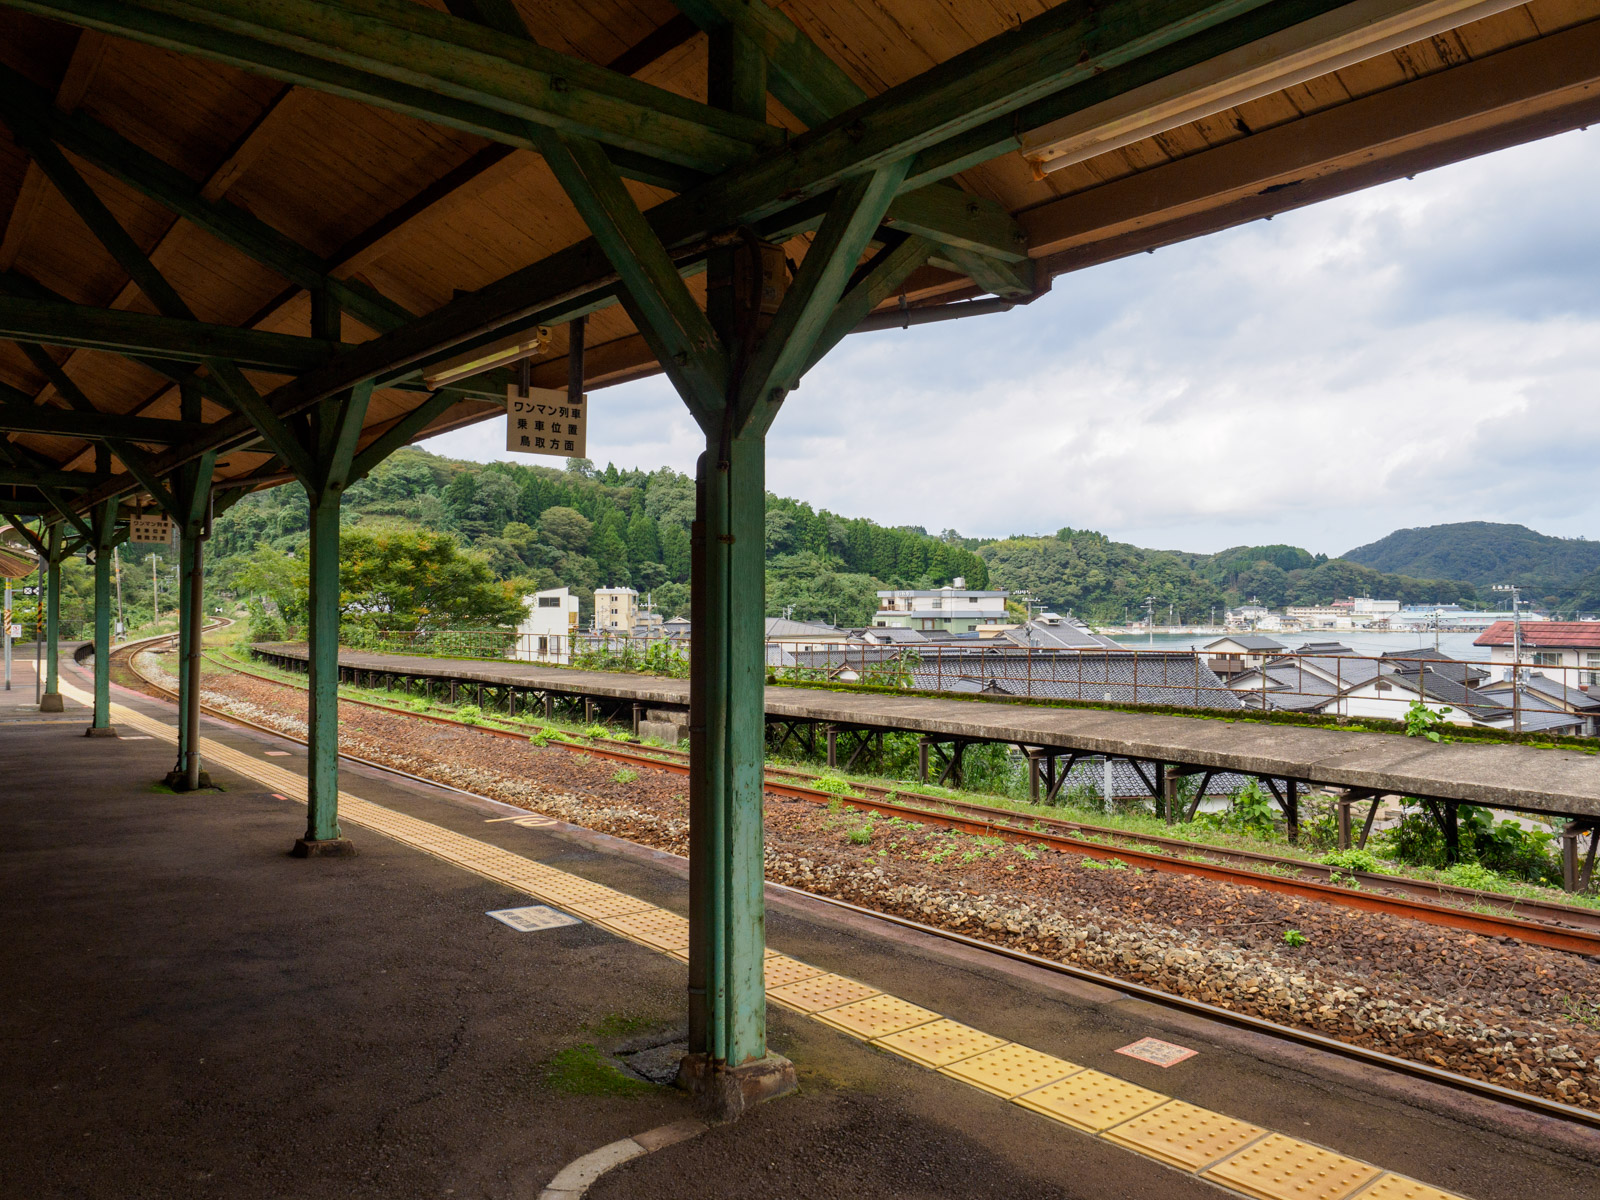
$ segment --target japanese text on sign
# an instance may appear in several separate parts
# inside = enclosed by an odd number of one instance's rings
[[[171,540],[172,524],[167,517],[159,515],[135,515],[130,518],[130,540],[139,543],[165,543]]]
[[[511,451],[567,457],[586,457],[586,429],[587,399],[585,395],[579,403],[570,403],[566,390],[530,388],[524,397],[513,384],[507,391],[507,449]]]

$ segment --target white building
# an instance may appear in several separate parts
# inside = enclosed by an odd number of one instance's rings
[[[596,633],[619,635],[625,637],[632,636],[639,617],[638,591],[629,587],[597,588],[594,594],[594,625]]]
[[[1402,608],[1398,600],[1378,600],[1368,597],[1355,597],[1353,601],[1352,609],[1355,616],[1386,617],[1398,614]]]
[[[521,661],[570,662],[573,638],[577,631],[579,616],[579,600],[565,587],[542,591],[525,598],[527,615],[517,630],[517,641],[513,656]]]
[[[977,591],[966,590],[964,577],[957,577],[951,586],[933,590],[898,590],[878,592],[879,608],[874,617],[874,626],[907,628],[928,632],[972,633],[982,626],[1008,623],[1005,601],[1009,594],[1007,590]]]
[[[1522,664],[1541,668],[1546,676],[1567,687],[1600,688],[1600,621],[1531,621],[1524,616],[1521,625]],[[1515,628],[1511,620],[1494,623],[1474,640],[1474,646],[1488,648],[1491,662],[1509,667],[1514,663]]]

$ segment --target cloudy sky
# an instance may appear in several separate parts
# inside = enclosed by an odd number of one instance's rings
[[[985,537],[1087,527],[1139,545],[1200,551],[1282,541],[1335,555],[1401,527],[1464,520],[1516,521],[1550,534],[1600,536],[1600,220],[1600,130],[1551,138],[1168,249],[1057,278],[1052,295],[1002,316],[849,337],[788,399],[769,440],[769,488],[842,514]],[[694,426],[664,380],[651,379],[595,393],[589,451],[597,463],[691,470],[699,447]],[[431,440],[436,452],[483,460],[505,456],[498,422]]]

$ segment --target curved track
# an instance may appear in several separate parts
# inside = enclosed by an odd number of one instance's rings
[[[1600,1129],[1599,1113],[1478,1080],[1451,1071],[1352,1044],[1314,1032],[1274,1022],[987,941],[946,929],[779,884],[768,884],[827,905],[996,956],[1121,991],[1175,1009],[1298,1044],[1313,1047],[1403,1075],[1424,1079],[1455,1090],[1590,1128]],[[114,654],[144,686],[164,697],[175,697],[171,690],[146,678],[132,663],[136,652],[173,639],[175,635],[163,635],[118,647]],[[570,746],[584,753],[647,766],[672,768],[669,762],[586,742]],[[429,786],[476,795],[375,761],[341,752],[341,757]],[[340,700],[353,703],[499,736],[526,736],[479,727],[465,727],[457,722],[363,701]],[[203,705],[211,715],[292,741],[303,741],[253,721]],[[786,791],[794,785],[768,783],[776,790]],[[803,789],[833,800],[832,794]],[[276,683],[283,681],[255,676]]]
[[[1600,911],[1505,896],[1395,876],[1336,870],[1321,864],[1176,839],[1143,835],[935,796],[852,783],[850,795],[816,787],[816,777],[794,769],[768,767],[765,787],[774,793],[822,804],[840,802],[857,809],[983,836],[992,836],[1103,860],[1116,860],[1158,871],[1191,875],[1357,908],[1588,955],[1600,955]],[[688,774],[688,755],[682,752],[609,739],[566,735],[548,744],[632,765]],[[482,724],[467,726],[448,717],[342,696],[340,701],[459,729],[469,728],[486,735],[523,740],[529,733]],[[266,683],[299,690],[296,685],[211,656],[215,664]],[[1336,874],[1355,881],[1356,887],[1336,881]]]

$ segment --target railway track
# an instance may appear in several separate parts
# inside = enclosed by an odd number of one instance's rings
[[[904,928],[977,951],[1132,994],[1170,1008],[1288,1042],[1312,1047],[1401,1075],[1423,1079],[1454,1090],[1593,1129],[1600,1129],[1600,1113],[1466,1076],[1453,1071],[1179,995],[944,928],[781,884],[768,885],[869,919]],[[174,639],[171,634],[120,647],[117,652],[131,674],[156,693],[175,699],[175,692],[145,676],[132,662],[139,651]],[[664,766],[663,761],[609,747],[581,744],[570,747],[592,755],[651,766]],[[341,757],[432,787],[441,787],[467,795],[477,795],[360,756],[341,753]],[[282,738],[304,743],[276,729],[203,705],[211,715]],[[425,716],[402,709],[361,701],[348,701],[404,715]],[[479,727],[468,727],[496,736],[526,736]],[[444,718],[426,717],[461,730],[462,724]]]
[[[852,782],[850,794],[816,786],[817,776],[788,768],[768,767],[766,787],[774,793],[821,804],[841,802],[855,809],[947,828],[1170,873],[1186,874],[1372,911],[1581,954],[1600,955],[1600,912],[1580,907],[1514,898],[1426,881],[1339,869],[1295,859],[1146,835],[898,789],[891,789]],[[619,762],[688,774],[688,758],[684,752],[609,739],[564,734],[548,744]],[[467,726],[451,718],[343,696],[340,701],[458,729],[469,728],[489,736],[524,740],[529,732],[479,724]],[[284,687],[298,686],[208,654],[215,664],[266,683]]]

